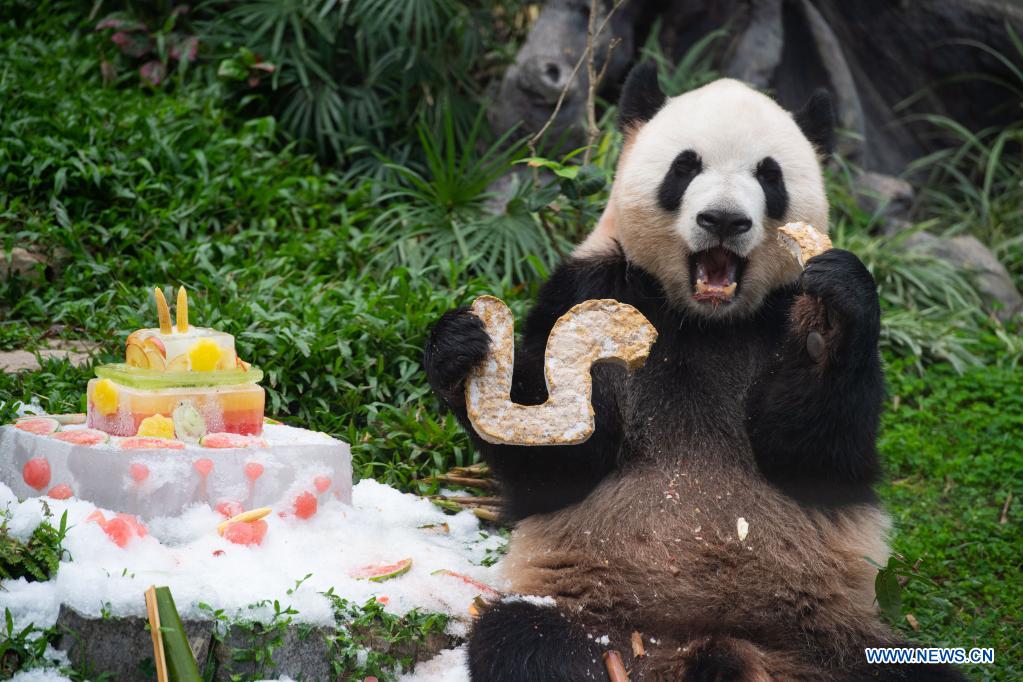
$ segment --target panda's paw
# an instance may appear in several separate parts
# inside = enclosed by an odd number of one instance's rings
[[[809,260],[800,280],[803,293],[793,309],[793,320],[797,336],[805,343],[805,349],[812,361],[822,364],[840,360],[848,353],[875,352],[880,326],[880,307],[875,281],[863,263],[851,251],[832,249]]]
[[[489,348],[490,340],[482,321],[465,306],[447,312],[439,319],[428,338],[424,352],[424,367],[431,386],[444,400],[453,405],[461,404],[464,400],[462,393],[464,382],[471,370],[483,361]]]

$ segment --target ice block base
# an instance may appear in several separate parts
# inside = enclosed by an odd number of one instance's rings
[[[88,446],[73,444],[48,436],[36,435],[8,426],[0,427],[0,479],[20,498],[39,496],[74,496],[106,509],[135,514],[145,520],[162,516],[178,516],[192,504],[236,504],[246,509],[271,506],[275,512],[294,513],[296,500],[302,496],[306,512],[310,508],[308,494],[321,501],[329,497],[351,504],[352,470],[349,444],[320,433],[282,425],[266,424],[261,437],[268,443],[266,448],[209,448],[190,444],[181,449],[121,449],[121,439],[113,438],[106,444]],[[85,426],[64,426],[61,432],[79,430]]]

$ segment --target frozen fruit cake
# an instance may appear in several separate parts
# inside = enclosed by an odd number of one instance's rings
[[[263,429],[265,392],[258,384],[262,377],[262,371],[237,357],[233,335],[208,328],[194,327],[189,324],[187,292],[181,286],[177,299],[176,322],[172,327],[169,309],[161,289],[154,290],[160,327],[136,330],[127,337],[124,363],[98,366],[87,388],[87,426],[117,436],[148,436],[196,442],[207,433],[232,433],[244,435],[259,435]]]

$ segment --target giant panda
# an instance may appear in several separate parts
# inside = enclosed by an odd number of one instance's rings
[[[596,428],[590,439],[580,445],[535,447],[490,444],[480,439],[467,421],[464,398],[465,377],[484,357],[490,343],[480,320],[464,307],[441,316],[427,342],[423,361],[431,387],[458,418],[502,485],[506,517],[515,524],[504,566],[515,593],[541,598],[507,598],[478,617],[467,645],[471,677],[478,682],[607,680],[603,651],[621,651],[632,680],[759,680],[962,679],[953,667],[867,666],[863,648],[902,642],[877,616],[871,563],[886,561],[889,521],[873,489],[880,470],[875,444],[884,392],[878,345],[880,312],[875,282],[864,264],[849,251],[834,249],[809,260],[804,272],[779,243],[775,230],[787,222],[804,221],[826,231],[829,217],[820,161],[830,150],[834,119],[827,93],[818,93],[794,116],[766,95],[725,78],[668,100],[658,85],[652,64],[634,68],[623,87],[619,108],[624,142],[607,210],[592,235],[548,278],[527,318],[516,350],[512,399],[537,405],[547,398],[542,367],[546,340],[556,318],[581,301],[608,297],[636,306],[660,334],[644,366],[631,374],[611,363],[592,367]],[[639,632],[647,655],[634,658],[630,641]]]

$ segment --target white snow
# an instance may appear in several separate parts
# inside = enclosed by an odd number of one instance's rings
[[[466,658],[466,650],[464,645],[457,648],[443,650],[434,658],[419,664],[414,671],[400,678],[398,682],[469,682],[469,673]]]
[[[71,682],[71,679],[63,675],[56,668],[39,668],[16,673],[11,679],[11,682]]]
[[[32,535],[44,518],[43,502],[37,498],[32,498],[21,504],[7,504],[8,508],[12,510],[7,521],[8,532],[13,537],[22,542],[27,541]],[[6,497],[0,493],[0,498]]]
[[[98,617],[104,611],[116,616],[145,616],[144,591],[151,585],[169,585],[182,618],[210,618],[199,602],[232,615],[269,619],[273,607],[248,609],[255,601],[276,600],[299,611],[295,621],[316,624],[333,624],[331,602],[321,594],[332,587],[335,594],[361,605],[371,597],[386,597],[386,610],[400,615],[413,608],[453,615],[450,633],[464,634],[470,617],[467,609],[479,591],[455,576],[430,574],[437,569],[450,569],[501,590],[506,588],[498,566],[480,566],[488,551],[504,545],[503,537],[482,532],[477,519],[468,510],[449,517],[430,502],[371,480],[364,480],[354,487],[351,507],[335,499],[321,500],[317,513],[306,521],[293,516],[290,509],[276,510],[265,518],[269,528],[261,546],[247,547],[233,544],[217,534],[216,527],[224,518],[204,504],[196,504],[180,516],[156,518],[148,524],[148,536],[132,538],[124,549],[114,544],[96,522],[85,522],[96,506],[79,500],[47,500],[55,525],[66,510],[70,527],[64,546],[71,558],[65,558],[56,577],[47,582],[6,581],[0,596],[0,610],[10,607],[17,628],[33,623],[41,629],[54,625],[62,602],[87,616]],[[0,483],[0,511],[24,532],[41,517],[39,500],[3,503],[12,497],[10,490]],[[366,565],[391,563],[410,556],[414,564],[407,574],[382,583],[354,580],[346,574]],[[414,680],[466,679],[459,649],[420,666],[424,676],[436,669],[447,672]],[[447,523],[449,534],[419,526]],[[22,677],[23,682],[57,678]],[[445,676],[454,665],[459,672]],[[109,520],[115,513],[102,510]]]

